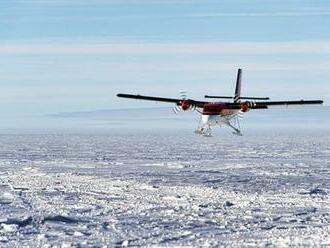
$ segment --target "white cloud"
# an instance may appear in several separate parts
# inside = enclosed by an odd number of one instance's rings
[[[56,6],[75,6],[80,5],[87,6],[94,5],[92,6],[99,5],[127,5],[154,4],[187,4],[200,3],[200,0],[92,0],[94,1],[88,0],[35,0],[16,0],[19,4],[19,2],[23,3],[40,4]],[[216,0],[204,0],[204,4],[209,3],[218,3],[218,1]],[[242,0],[236,0],[236,2],[242,2]],[[223,0],[222,0],[222,2],[227,2]]]
[[[278,42],[212,42],[174,43],[167,42],[163,43],[157,42],[104,42],[102,41],[88,42],[4,42],[0,43],[0,54],[29,55],[65,54],[72,55],[76,54],[101,55],[107,54],[122,55],[166,55],[170,54],[179,55],[184,55],[231,54],[235,55],[239,54],[243,55],[253,54],[257,55],[286,54],[330,54],[330,41],[300,41]]]
[[[288,12],[257,12],[227,13],[210,13],[190,14],[184,16],[186,17],[209,18],[222,17],[288,17],[309,16],[328,16],[330,15],[330,11],[292,11]]]

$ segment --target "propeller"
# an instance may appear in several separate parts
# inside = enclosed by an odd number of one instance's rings
[[[187,99],[187,91],[183,90],[179,90],[181,91],[179,92],[182,99],[185,100]]]
[[[237,117],[242,119],[243,118],[244,112],[241,110],[239,110],[237,114]]]
[[[175,114],[178,114],[181,110],[181,108],[177,105],[175,105],[172,109]]]
[[[192,110],[194,111],[196,108],[196,107],[192,100],[188,99],[187,98],[187,92],[181,89],[180,94],[182,101],[172,108],[173,112],[176,114],[183,110],[183,111]]]
[[[249,111],[251,107],[252,107],[256,106],[256,102],[252,101],[244,101],[246,102],[241,102],[240,105],[241,109],[238,111],[237,115],[239,118],[243,118],[244,113]]]

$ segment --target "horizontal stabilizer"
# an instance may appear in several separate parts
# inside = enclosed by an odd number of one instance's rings
[[[238,97],[238,99],[251,100],[268,100],[271,98],[267,97]],[[208,98],[212,98],[227,99],[235,99],[235,97],[229,96],[216,96],[206,95],[203,97]]]
[[[225,105],[230,109],[240,110],[243,107],[238,103],[233,103],[230,105]],[[268,106],[266,105],[260,105],[256,104],[258,105],[253,105],[249,106],[249,109],[268,109]]]

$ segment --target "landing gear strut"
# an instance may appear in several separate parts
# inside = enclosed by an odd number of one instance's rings
[[[218,125],[220,126],[225,125],[233,129],[233,134],[240,136],[242,136],[241,128],[240,127],[239,117],[237,114],[236,116],[230,117],[221,117],[215,122],[211,125]],[[203,124],[202,118],[199,122],[198,128],[195,131],[195,133],[206,137],[212,137],[212,131],[210,122],[204,123]]]
[[[212,137],[212,131],[210,125],[203,125],[205,126],[198,127],[195,131],[195,133],[201,135],[205,137]]]
[[[212,137],[212,132],[210,124],[204,124],[202,120],[202,118],[200,118],[199,124],[197,130],[196,128],[195,133],[201,135],[205,137]]]
[[[240,136],[244,135],[242,134],[240,128],[241,130],[240,126],[239,117],[237,116],[234,117],[230,119],[228,119],[223,123],[225,124],[229,127],[233,129],[234,130],[233,134]]]

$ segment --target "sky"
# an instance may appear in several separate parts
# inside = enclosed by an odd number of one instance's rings
[[[47,117],[63,113],[129,108],[159,107],[164,105],[147,102],[119,99],[114,96],[119,92],[174,97],[178,97],[181,89],[187,90],[189,98],[203,99],[203,94],[233,94],[237,68],[243,68],[242,95],[268,96],[275,100],[308,99],[323,99],[328,106],[330,102],[330,78],[329,74],[330,62],[330,2],[325,0],[180,0],[3,0],[0,3],[0,109],[1,119],[0,128],[37,128],[57,125],[56,121]]]

